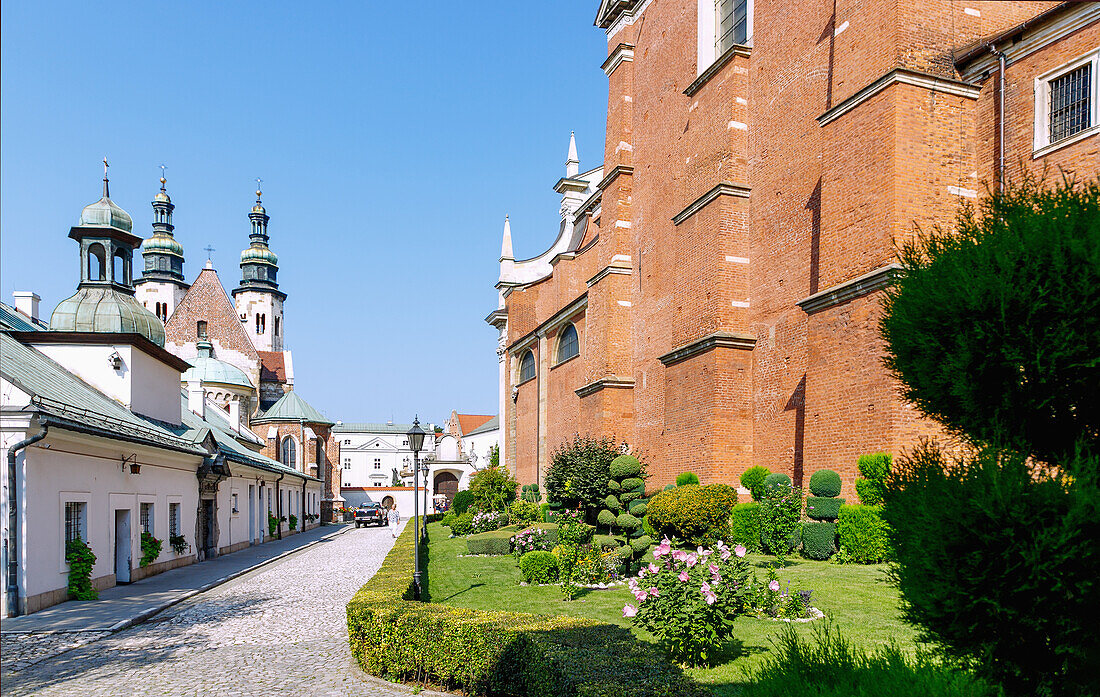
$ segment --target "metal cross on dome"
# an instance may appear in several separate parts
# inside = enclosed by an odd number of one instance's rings
[[[204,251],[207,251],[208,255],[208,261],[212,261],[212,253],[217,250],[208,244],[204,249]]]

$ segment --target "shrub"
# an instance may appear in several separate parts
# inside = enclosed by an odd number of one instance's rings
[[[453,535],[457,537],[471,534],[473,531],[473,521],[474,515],[468,512],[457,516],[452,520],[449,526]]]
[[[646,501],[642,500],[635,500],[630,504],[629,512],[636,517],[640,518],[646,515],[648,508]]]
[[[851,560],[857,563],[879,563],[885,561],[889,553],[888,530],[882,516],[882,508],[877,506],[857,505],[844,505],[840,507],[837,525],[840,546]]]
[[[763,497],[765,479],[770,473],[766,467],[760,466],[755,466],[743,472],[740,478],[740,482],[743,487],[749,490],[754,501],[758,501]]]
[[[467,550],[469,554],[498,555],[511,555],[511,540],[514,532],[505,530],[495,530],[495,531],[473,534],[466,538]]]
[[[952,232],[937,229],[906,245],[899,253],[903,268],[886,295],[880,330],[887,341],[886,363],[902,381],[906,398],[952,433],[979,443],[1001,444],[1045,462],[1071,461],[1080,441],[1092,452],[1100,452],[1100,402],[1097,398],[1096,357],[1100,339],[1100,253],[1100,179],[1079,185],[1068,180],[1049,188],[1025,171],[1017,182],[983,200],[979,207],[965,206]]]
[[[288,526],[289,530],[297,530],[298,519],[296,515],[292,514],[289,517]]]
[[[455,514],[453,510],[445,513],[439,522],[444,526],[450,528],[457,516]]]
[[[769,490],[788,488],[792,487],[792,481],[790,477],[783,473],[776,472],[767,475],[764,480],[765,496]]]
[[[809,486],[811,494],[816,497],[835,497],[839,495],[841,491],[842,484],[840,476],[837,472],[829,469],[824,469],[814,472],[810,479]]]
[[[548,584],[557,581],[557,560],[551,552],[535,550],[525,553],[519,560],[519,569],[527,583],[538,584]]]
[[[515,500],[518,483],[505,469],[498,467],[488,467],[475,473],[470,479],[469,490],[473,497],[473,504],[481,511],[504,511]]]
[[[610,528],[614,526],[616,522],[616,515],[610,510],[605,509],[600,511],[597,517],[597,523],[610,529]]]
[[[528,485],[524,485],[521,489],[521,496],[522,500],[537,504],[541,501],[541,492],[537,483],[533,483]]]
[[[604,499],[603,503],[606,508],[614,512],[621,510],[621,504],[618,498],[614,495],[609,495]]]
[[[803,523],[801,527],[801,537],[804,555],[810,559],[823,560],[828,559],[836,550],[835,544],[836,534],[836,523],[812,521]]]
[[[629,513],[623,513],[616,517],[615,524],[617,528],[629,533],[641,527],[641,521]]]
[[[507,523],[506,516],[502,513],[494,511],[485,511],[473,514],[471,521],[471,532],[475,534],[497,530]]]
[[[679,486],[669,491],[661,492],[649,502],[646,517],[657,536],[674,536],[694,545],[728,536],[731,510],[736,503],[736,490],[725,484],[713,484],[708,486],[689,485]]]
[[[608,490],[613,493],[621,491],[621,486],[618,481],[614,479],[610,479],[607,484]]]
[[[788,697],[792,695],[811,695],[815,697],[863,697],[873,695],[879,697],[998,697],[998,691],[970,674],[935,659],[926,651],[918,651],[914,658],[893,643],[871,652],[849,643],[834,625],[824,624],[814,628],[814,637],[811,641],[803,640],[790,624],[783,628],[778,638],[772,640],[773,649],[748,677],[750,683],[743,691],[744,697]]]
[[[268,515],[268,524],[269,536],[273,537],[275,536],[279,526],[279,519],[269,512]]]
[[[540,521],[549,522],[550,505],[547,503],[541,503],[539,509],[540,507]]]
[[[550,551],[557,543],[557,532],[556,527],[550,529],[538,527],[529,527],[517,533],[510,538],[513,554],[518,558],[531,551]]]
[[[814,496],[808,496],[806,499],[806,516],[811,519],[816,520],[835,521],[839,516],[840,507],[845,504],[845,499],[839,498],[826,498]]]
[[[663,491],[669,491],[675,488],[677,486],[674,484],[668,484],[664,487]]]
[[[735,505],[731,514],[730,526],[731,532],[730,537],[731,541],[741,544],[751,551],[759,551],[761,547],[761,529],[760,504],[754,501]]]
[[[571,442],[564,443],[551,455],[551,462],[546,474],[545,488],[549,502],[562,504],[570,508],[598,509],[609,492],[607,482],[611,479],[610,464],[621,455],[621,448],[612,438],[598,438],[577,435]]]
[[[685,472],[678,475],[676,479],[676,486],[695,485],[700,484],[700,480],[696,474],[692,472]]]
[[[856,490],[862,504],[869,505],[881,505],[883,498],[883,490],[892,465],[892,456],[886,452],[867,455],[862,455],[858,458],[857,465],[861,477],[856,480]]]
[[[633,553],[634,558],[639,558],[646,552],[653,543],[652,538],[644,534],[632,540],[631,540],[629,545]]]
[[[1100,654],[1100,638],[1095,629],[1096,599],[1100,589],[1100,562],[1096,542],[1100,537],[1100,491],[1095,474],[1073,478],[1033,468],[1024,455],[996,452],[990,448],[952,462],[934,447],[924,446],[900,462],[886,489],[885,517],[897,564],[892,572],[902,595],[904,617],[920,627],[923,636],[945,647],[949,656],[971,663],[976,672],[1000,684],[1009,695],[1100,695],[1100,674],[1095,670]],[[1067,469],[1095,473],[1100,467],[1100,457],[1083,455]]]
[[[628,504],[633,501],[641,497],[642,493],[638,491],[622,491],[619,496],[620,501],[624,504]]]
[[[538,521],[540,512],[538,504],[528,500],[518,499],[512,503],[509,508],[510,520],[511,523],[522,527]]]
[[[183,535],[169,535],[169,543],[175,554],[180,555],[184,554],[188,549],[189,545]]]
[[[629,477],[631,478],[626,478],[621,481],[621,488],[623,492],[643,493],[644,489],[644,480],[637,477]]]
[[[627,629],[581,618],[551,617],[509,612],[489,612],[407,600],[414,565],[412,526],[408,526],[391,549],[379,570],[347,605],[348,638],[353,655],[366,673],[394,680],[427,680],[442,687],[476,695],[505,694],[523,697],[576,694],[597,697],[627,694],[640,697],[661,697],[672,695],[703,697],[709,694],[664,660],[654,647],[636,640]]]
[[[141,540],[140,544],[142,553],[139,563],[139,567],[145,567],[155,562],[160,555],[162,549],[163,541],[156,538],[151,534],[143,531],[141,534]]]
[[[592,544],[598,548],[604,550],[615,550],[623,546],[624,542],[622,539],[613,535],[594,535],[592,539]]]
[[[760,503],[761,541],[765,550],[781,559],[798,545],[798,526],[802,510],[801,490],[793,487],[776,484],[766,487],[765,495]]]
[[[67,541],[65,562],[69,565],[68,578],[68,594],[70,599],[77,600],[98,600],[98,593],[91,583],[91,575],[96,557],[85,541],[78,539]]]
[[[635,477],[644,474],[644,466],[635,456],[628,454],[624,454],[617,457],[611,462],[609,471],[612,478],[619,480]]]
[[[456,515],[460,515],[466,513],[469,507],[474,501],[474,494],[468,490],[457,491],[452,504],[452,509]]]

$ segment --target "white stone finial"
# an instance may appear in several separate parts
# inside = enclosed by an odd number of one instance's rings
[[[571,130],[566,167],[566,178],[574,178],[579,172],[579,160],[575,140],[575,134]]]
[[[501,255],[501,261],[510,260],[514,260],[510,227],[509,217],[506,215],[504,225]]]

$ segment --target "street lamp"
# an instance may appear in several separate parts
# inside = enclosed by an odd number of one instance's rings
[[[422,535],[423,543],[427,544],[428,540],[427,531],[427,516],[429,515],[428,500],[428,494],[429,472],[430,466],[427,458],[422,465],[422,475],[424,479],[424,502],[425,520],[421,531]]]
[[[416,600],[420,599],[422,595],[421,590],[421,575],[419,547],[420,539],[418,513],[418,498],[417,494],[419,467],[419,453],[423,446],[425,433],[419,426],[418,417],[414,417],[414,423],[407,433],[409,444],[414,456],[414,549],[415,561],[414,584],[416,588]]]

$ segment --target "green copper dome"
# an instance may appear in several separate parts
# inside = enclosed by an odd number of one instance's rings
[[[278,256],[267,247],[255,246],[251,246],[242,251],[240,260],[242,264],[249,263],[264,263],[274,265],[278,265]]]
[[[154,236],[145,240],[142,246],[143,253],[163,253],[170,254],[182,257],[184,254],[183,246],[171,236],[164,234],[154,234]]]
[[[120,292],[109,286],[81,286],[74,295],[60,303],[54,311],[50,321],[50,329],[57,331],[112,333],[137,333],[163,347],[165,342],[165,329],[161,321],[153,314],[139,304],[132,295]]]
[[[193,366],[181,375],[181,382],[185,383],[196,378],[203,383],[212,383],[236,386],[250,390],[254,387],[245,373],[235,366],[212,357],[212,345],[207,341],[200,341],[198,344],[199,356],[189,361]]]
[[[79,227],[110,227],[123,230],[127,232],[132,232],[133,223],[130,215],[116,204],[108,196],[103,196],[100,200],[85,207],[80,215]]]

